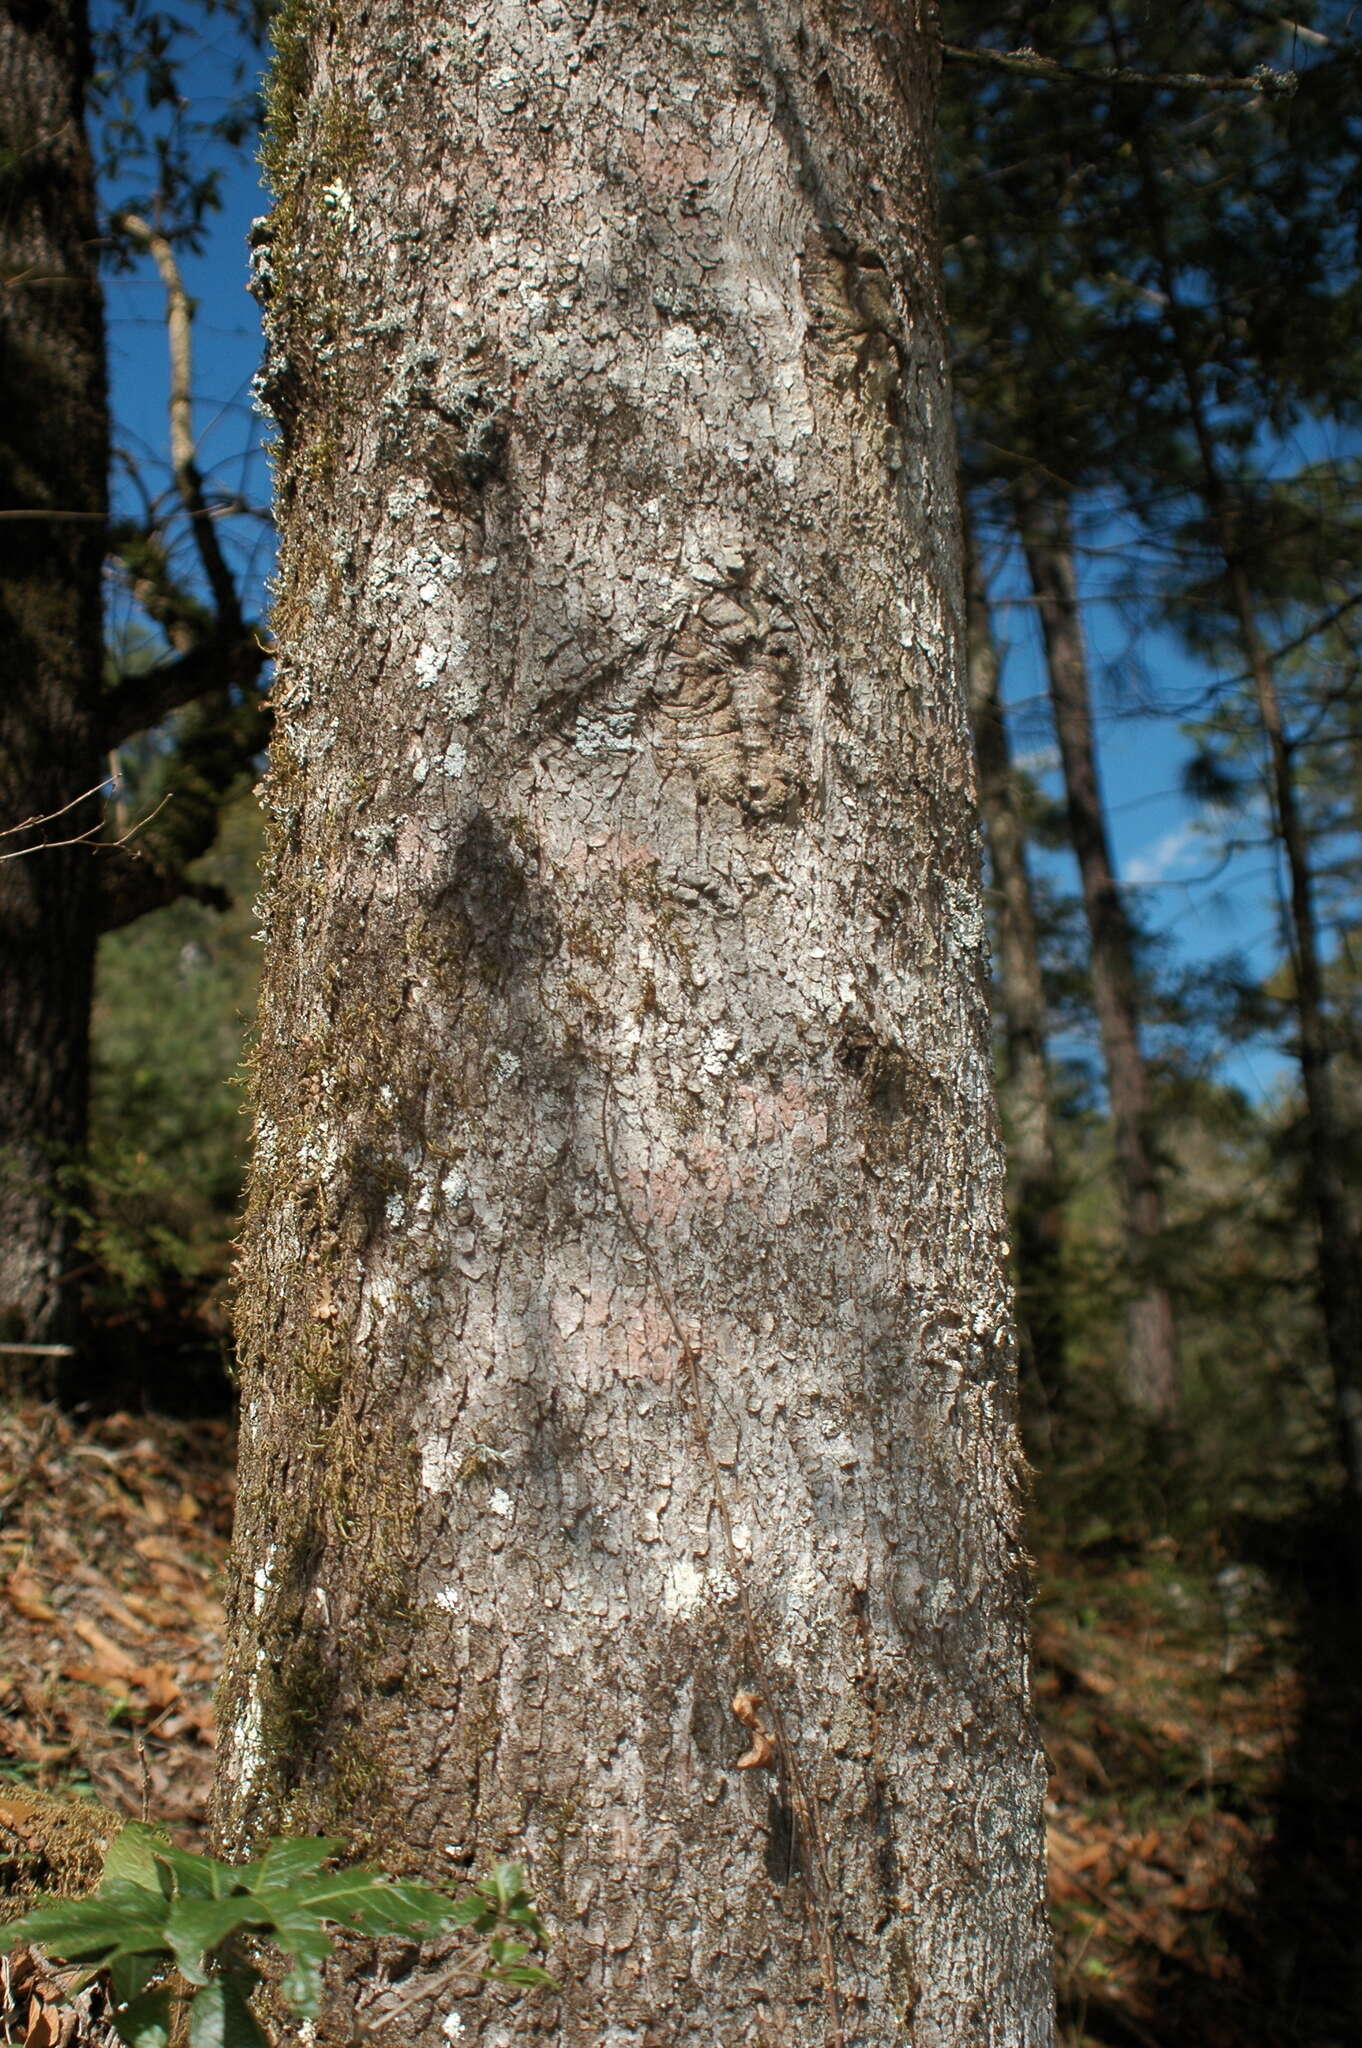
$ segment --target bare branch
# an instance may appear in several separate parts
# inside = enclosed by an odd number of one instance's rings
[[[0,521],[25,521],[44,520],[48,521],[105,522],[107,515],[103,512],[39,508],[0,508]]]
[[[1356,592],[1316,618],[1300,632],[1266,652],[1266,658],[1274,667],[1287,657],[1310,643],[1362,604],[1362,592]],[[1232,676],[1215,680],[1209,693],[1213,702],[1228,691],[1253,681],[1253,670],[1246,670]]]
[[[981,47],[965,47],[944,43],[940,45],[944,58],[978,67],[995,69],[1045,82],[1075,85],[1095,91],[1112,88],[1260,96],[1266,98],[1291,97],[1299,83],[1296,72],[1263,65],[1247,76],[1221,76],[1192,73],[1145,72],[1124,66],[1075,67],[1044,57],[1030,47],[1008,53]]]
[[[0,837],[13,836],[53,821],[67,814],[90,797],[101,793],[107,786],[107,780],[101,781],[53,812],[32,816],[13,825],[0,829]]]
[[[197,464],[192,422],[191,377],[191,307],[173,248],[166,236],[137,214],[124,213],[120,224],[145,246],[155,261],[166,291],[170,368],[169,408],[172,463],[177,491],[189,518],[202,565],[215,601],[220,624],[231,631],[241,631],[242,619],[236,583],[223,554],[203,491],[203,479]]]
[[[153,820],[170,800],[174,791],[167,791],[154,810],[128,828],[118,839],[109,840],[102,838],[103,818],[84,832],[61,839],[40,841],[35,845],[0,854],[0,861],[11,861],[42,851],[49,851],[81,844],[89,844],[95,851],[113,851],[124,846]],[[63,809],[69,810],[84,797],[76,799]],[[22,830],[23,826],[6,828],[10,832]],[[47,820],[37,819],[27,823],[38,824]],[[102,783],[95,787],[101,791],[106,785]],[[56,812],[51,817],[61,816],[63,812]]]

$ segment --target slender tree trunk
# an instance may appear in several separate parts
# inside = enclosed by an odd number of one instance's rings
[[[7,0],[0,8],[0,132],[6,164],[4,205],[0,209],[0,385],[4,392],[0,445],[0,620],[6,668],[0,707],[0,977],[0,1324],[11,1337],[38,1343],[68,1340],[78,1322],[72,1206],[86,1135],[89,1020],[96,935],[96,868],[88,845],[40,847],[99,825],[98,798],[87,795],[106,773],[97,722],[102,656],[100,587],[108,448],[102,317],[91,166],[83,125],[88,36],[83,0]],[[15,833],[22,821],[56,813],[51,822]]]
[[[1326,1008],[1309,844],[1298,801],[1292,745],[1286,730],[1272,665],[1257,626],[1248,581],[1241,564],[1231,550],[1225,557],[1242,642],[1252,677],[1267,749],[1275,818],[1288,872],[1297,1050],[1305,1102],[1306,1186],[1318,1237],[1318,1293],[1334,1387],[1340,1446],[1348,1490],[1358,1580],[1362,1585],[1362,1248],[1344,1177],[1345,1133],[1333,1079],[1333,1049]]]
[[[1100,787],[1093,734],[1085,641],[1078,602],[1069,504],[1058,490],[1029,480],[1017,489],[1016,503],[1020,535],[1041,620],[1052,703],[1064,777],[1070,833],[1078,864],[1089,937],[1093,993],[1104,1059],[1130,1289],[1123,1391],[1136,1409],[1157,1421],[1172,1417],[1178,1402],[1179,1370],[1175,1325],[1168,1293],[1157,1276],[1159,1245],[1164,1226],[1162,1190],[1150,1138],[1148,1079],[1140,1042],[1133,938],[1115,874]]]
[[[401,1865],[446,1877],[518,1850],[557,1932],[560,1993],[514,2015],[518,2042],[1048,2044],[1039,1764],[1026,1696],[1018,1469],[961,629],[952,450],[930,200],[931,43],[898,6],[759,6],[465,6],[436,31],[413,0],[377,0],[292,29],[274,78],[271,392],[281,418],[282,680],[268,801],[275,821],[255,1154],[239,1316],[244,1412],[242,1491],[217,1811],[232,1849],[277,1826],[338,1828]],[[405,2041],[506,2041],[499,1993],[439,1999],[420,1965]],[[322,2039],[385,2007],[361,1971],[338,1970]]]
[[[1227,596],[1253,689],[1268,760],[1268,777],[1277,833],[1286,860],[1298,1058],[1305,1106],[1306,1194],[1314,1216],[1318,1245],[1317,1283],[1346,1485],[1355,1577],[1362,1590],[1362,1239],[1344,1175],[1345,1135],[1333,1078],[1333,1047],[1325,999],[1310,850],[1298,797],[1292,745],[1283,716],[1273,663],[1259,629],[1252,589],[1240,549],[1235,504],[1221,470],[1215,435],[1191,338],[1147,137],[1137,137],[1145,202],[1201,472],[1201,497],[1225,570]]]
[[[985,584],[966,520],[966,583],[969,691],[979,775],[980,799],[994,903],[996,946],[993,986],[1003,1022],[1005,1065],[1000,1099],[1008,1148],[1019,1280],[1018,1300],[1024,1352],[1044,1395],[1052,1401],[1061,1391],[1064,1377],[1063,1254],[1063,1183],[1059,1168],[1046,1037],[1046,1004],[1033,893],[1027,865],[1025,823],[1011,756],[1000,686],[1001,668]]]

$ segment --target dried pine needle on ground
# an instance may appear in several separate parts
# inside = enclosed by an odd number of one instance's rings
[[[1035,1689],[1052,1770],[1049,1806],[1051,1891],[1058,1943],[1061,2037],[1067,2047],[1128,2042],[1139,2048],[1354,2048],[1362,2029],[1348,2032],[1348,1955],[1329,1948],[1331,1916],[1345,1947],[1350,1916],[1342,1897],[1332,1917],[1324,1891],[1352,1884],[1360,1861],[1358,1803],[1336,1763],[1352,1695],[1321,1690],[1306,1608],[1286,1605],[1265,1570],[1185,1556],[1166,1538],[1109,1558],[1045,1551],[1038,1572]],[[36,1889],[82,1890],[96,1878],[109,1828],[144,1811],[189,1847],[204,1847],[213,1749],[212,1690],[222,1651],[222,1578],[230,1535],[234,1445],[229,1423],[119,1414],[81,1422],[37,1401],[0,1406],[0,1915],[12,1918]],[[58,1977],[33,1957],[16,1957],[0,1985],[0,2037],[39,2048],[99,2048],[108,2035],[94,1987],[76,2029],[63,2036]],[[1313,1839],[1315,1790],[1332,1816],[1327,1844]]]

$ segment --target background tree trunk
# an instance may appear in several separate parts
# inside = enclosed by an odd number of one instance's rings
[[[271,1827],[332,1828],[410,1868],[450,1876],[518,1850],[556,1927],[561,1994],[515,2015],[518,2041],[1039,2044],[1051,2041],[1039,1762],[1027,1701],[1012,1356],[1001,1252],[1003,1175],[992,1101],[950,427],[930,205],[930,43],[897,6],[789,7],[468,7],[437,29],[407,0],[288,30],[273,82],[270,390],[282,424],[279,726],[268,793],[275,827],[255,1153],[239,1317],[245,1433],[232,1643],[222,1705],[220,1833],[234,1849]],[[771,1765],[744,1768],[737,1693],[760,1694]],[[464,2040],[505,2041],[497,1993],[458,2001]],[[384,2002],[340,1972],[331,2031]],[[402,2027],[433,2048],[449,2004],[433,1994]]]
[[[1304,1101],[1305,1185],[1318,1239],[1317,1290],[1333,1386],[1354,1580],[1362,1594],[1362,1256],[1355,1206],[1344,1170],[1347,1130],[1339,1109],[1334,1076],[1334,1044],[1326,1000],[1311,852],[1299,802],[1295,749],[1284,718],[1275,669],[1258,624],[1252,588],[1240,549],[1240,518],[1224,474],[1172,249],[1148,137],[1140,133],[1135,143],[1151,240],[1198,458],[1202,503],[1225,570],[1225,596],[1251,681],[1266,753],[1266,778],[1288,880],[1287,915],[1298,1060]]]
[[[1093,735],[1085,640],[1079,612],[1069,505],[1056,489],[1027,484],[1017,491],[1019,530],[1040,617],[1073,846],[1077,860],[1090,943],[1093,993],[1103,1051],[1130,1288],[1123,1387],[1133,1407],[1155,1419],[1169,1419],[1178,1405],[1179,1369],[1174,1319],[1167,1290],[1156,1274],[1164,1221],[1162,1191],[1149,1133],[1148,1079],[1140,1041],[1133,938],[1115,874],[1100,791]]]
[[[108,449],[103,329],[92,174],[84,127],[87,30],[83,0],[10,0],[0,7],[0,135],[6,163],[0,221],[0,386],[5,391],[0,441],[0,510],[21,516],[0,520],[0,626],[7,667],[0,699],[0,828],[61,810],[54,822],[0,839],[0,876],[0,1326],[27,1342],[64,1341],[76,1328],[74,1171],[83,1156],[87,1118],[89,1021],[96,936],[96,860],[87,844],[25,852],[44,839],[68,840],[100,822],[97,796],[67,809],[106,772],[97,721],[102,659],[101,588]]]
[[[966,582],[969,692],[979,776],[980,801],[992,888],[996,945],[992,985],[1004,1028],[1004,1068],[1001,1093],[1011,1179],[1018,1280],[1018,1308],[1026,1358],[1047,1401],[1057,1398],[1064,1380],[1063,1245],[1063,1186],[1058,1161],[1047,1045],[1047,1010],[1034,899],[1027,865],[1025,820],[1012,761],[1000,686],[1001,668],[985,582],[966,518]]]

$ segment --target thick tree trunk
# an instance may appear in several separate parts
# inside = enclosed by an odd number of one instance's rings
[[[38,1343],[67,1340],[77,1324],[73,1206],[86,1132],[89,1018],[96,934],[96,863],[88,845],[37,847],[44,841],[66,841],[99,824],[98,798],[87,796],[104,771],[97,724],[102,655],[100,587],[108,448],[102,317],[91,167],[83,124],[87,33],[84,0],[7,0],[0,8],[0,130],[6,162],[0,241],[5,286],[0,297],[0,628],[7,661],[0,710],[0,977],[0,1327],[12,1338]],[[48,823],[14,833],[21,821],[59,813]]]
[[[1054,1399],[1062,1389],[1064,1375],[1063,1252],[1064,1189],[1058,1161],[1047,1045],[1047,1010],[1033,893],[1026,858],[1026,831],[1000,690],[1001,669],[985,581],[966,526],[966,583],[969,693],[979,775],[980,801],[992,888],[995,949],[993,988],[1003,1027],[1004,1063],[1001,1097],[1009,1161],[1018,1273],[1018,1303],[1025,1357],[1045,1398]]]
[[[1172,1303],[1156,1272],[1165,1218],[1159,1176],[1149,1134],[1149,1090],[1140,1039],[1133,938],[1115,874],[1099,783],[1092,724],[1085,638],[1079,611],[1069,504],[1055,489],[1028,482],[1016,492],[1018,526],[1041,621],[1052,704],[1064,778],[1070,833],[1079,869],[1089,939],[1093,993],[1104,1059],[1129,1283],[1123,1389],[1134,1408],[1155,1420],[1170,1419],[1179,1401],[1179,1367]]]
[[[220,1834],[235,1849],[273,1827],[322,1828],[433,1876],[520,1851],[556,1930],[560,1993],[506,2018],[495,1994],[419,2001],[401,2021],[406,2041],[609,2043],[1049,2043],[1039,1761],[1029,1713],[1000,1155],[992,1103],[949,416],[929,202],[930,43],[898,6],[752,8],[468,5],[438,29],[412,0],[381,0],[292,29],[275,74],[271,393],[281,418],[282,675],[268,800],[275,822],[255,1156],[240,1293],[242,1491],[219,1787]],[[771,1763],[744,1767],[737,1694],[760,1695]],[[385,2000],[342,1970],[324,2040]]]

